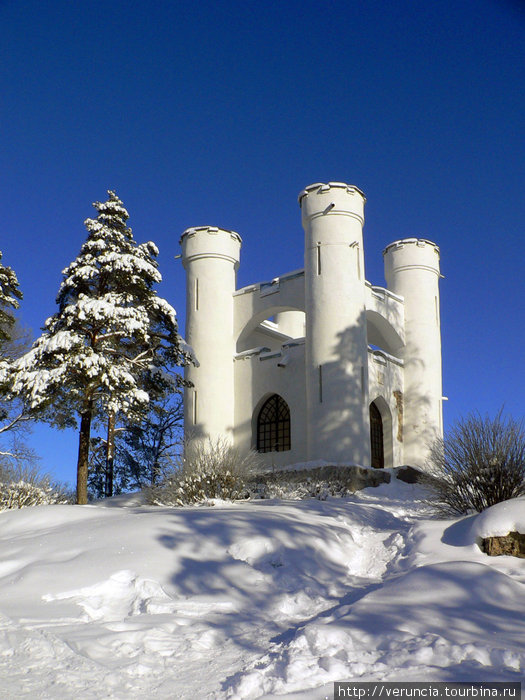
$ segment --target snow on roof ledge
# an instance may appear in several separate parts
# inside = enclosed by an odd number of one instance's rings
[[[389,361],[400,366],[404,366],[404,360],[392,355],[381,349],[375,348],[369,345],[368,348],[368,353],[373,355],[375,359],[376,358],[384,358],[385,362]]]
[[[271,352],[270,348],[264,346],[261,346],[253,348],[234,354],[234,360],[241,359],[246,359],[246,358],[259,355],[263,352]]]
[[[276,277],[269,281],[264,281],[248,285],[233,292],[233,296],[236,296],[253,292],[261,289],[261,287],[275,285],[303,276],[304,276],[304,269],[298,269]]]

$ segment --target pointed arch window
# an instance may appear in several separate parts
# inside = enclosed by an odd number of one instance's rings
[[[277,394],[274,394],[268,398],[261,408],[257,420],[257,451],[260,452],[286,451],[291,449],[291,437],[290,410],[285,400]]]
[[[370,405],[370,434],[371,456],[371,466],[375,468],[384,468],[384,447],[383,424],[381,414],[375,403],[373,401]]]

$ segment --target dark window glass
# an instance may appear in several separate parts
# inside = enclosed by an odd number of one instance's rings
[[[383,427],[381,415],[375,403],[371,403],[370,406],[370,432],[371,454],[371,466],[375,468],[384,468],[384,454],[383,431]]]
[[[286,402],[279,395],[274,394],[264,403],[259,413],[257,423],[257,451],[261,452],[286,451],[291,449],[290,411]]]

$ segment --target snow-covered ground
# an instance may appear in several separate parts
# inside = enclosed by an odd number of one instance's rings
[[[449,521],[430,519],[419,486],[397,482],[364,490],[347,499],[295,501],[258,501],[179,509],[140,506],[130,496],[86,506],[47,506],[0,513],[0,698],[104,698],[277,698],[317,700],[332,696],[334,680],[383,681],[520,681],[525,675],[525,559],[484,556],[475,538],[525,523],[525,498],[501,504],[480,515]]]

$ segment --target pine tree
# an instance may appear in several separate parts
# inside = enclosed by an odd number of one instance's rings
[[[150,486],[155,485],[168,470],[173,470],[180,457],[182,446],[183,407],[181,394],[172,395],[150,402],[148,411],[139,422],[124,422],[116,428],[114,448],[114,488],[113,493],[117,494]],[[91,439],[90,462],[88,484],[90,493],[99,498],[108,496],[107,461],[107,436],[96,436]]]
[[[6,267],[1,263],[2,258],[2,254],[0,251],[0,343],[2,346],[4,342],[12,339],[11,331],[15,323],[15,318],[12,311],[19,308],[19,302],[22,298],[22,293],[19,288],[19,284],[16,274],[12,268]]]
[[[14,319],[14,322],[4,326],[10,337],[4,337],[0,342],[0,376],[6,379],[0,378],[0,436],[2,440],[2,445],[0,451],[0,464],[14,460],[23,462],[34,461],[35,456],[23,441],[23,434],[29,431],[29,426],[31,419],[31,412],[23,400],[17,397],[10,396],[9,387],[9,379],[11,375],[10,365],[29,350],[32,344],[32,336],[30,331],[19,323],[18,319]],[[7,438],[8,444],[5,443]]]
[[[12,362],[26,352],[30,344],[28,331],[22,327],[13,313],[20,307],[20,301],[23,297],[16,274],[12,268],[4,266],[1,262],[3,256],[0,251],[0,434],[18,430],[22,424],[29,420],[29,415],[22,402],[9,397],[9,388],[10,366]],[[16,451],[11,448],[7,452],[1,449],[0,456],[15,457]]]
[[[151,409],[140,424],[130,424],[126,430],[121,433],[121,459],[123,464],[134,477],[140,486],[155,485],[168,469],[173,469],[175,463],[180,455],[183,439],[182,433],[183,419],[183,406],[182,397],[179,393],[176,397],[169,397],[152,403]]]
[[[182,385],[181,376],[167,372],[174,365],[184,365],[189,358],[181,348],[174,309],[153,290],[161,280],[156,259],[159,251],[152,242],[137,245],[126,223],[129,215],[114,191],[110,191],[106,203],[94,202],[98,217],[84,222],[89,234],[78,256],[63,272],[63,280],[57,296],[58,311],[46,321],[42,334],[29,353],[16,362],[12,393],[25,396],[33,409],[39,409],[43,418],[60,427],[76,423],[76,416],[80,418],[79,443],[77,470],[77,503],[87,503],[87,482],[91,424],[96,417],[121,415],[135,420],[148,408],[149,396]]]

